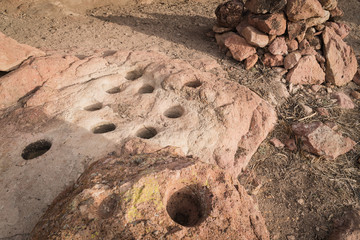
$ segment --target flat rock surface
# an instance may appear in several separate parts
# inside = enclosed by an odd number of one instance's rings
[[[174,149],[167,148],[156,153],[117,157],[108,157],[96,162],[80,176],[75,187],[64,192],[56,199],[32,232],[31,239],[89,239],[93,238],[104,239],[225,239],[268,240],[269,236],[264,220],[252,199],[241,185],[234,186],[231,177],[216,167],[174,154]]]
[[[132,145],[127,143],[133,139],[142,140],[160,148],[168,146],[177,146],[187,155],[197,156],[206,162],[217,165],[235,178],[248,163],[258,147],[273,127],[276,121],[275,111],[257,95],[247,88],[193,67],[198,65],[205,69],[214,65],[199,62],[191,65],[184,61],[171,59],[155,52],[105,52],[73,62],[68,68],[55,74],[51,71],[41,75],[43,82],[36,91],[25,97],[21,94],[7,103],[12,107],[3,109],[5,115],[0,121],[0,125],[5,126],[0,141],[1,177],[0,204],[5,205],[0,214],[5,217],[0,220],[0,236],[4,237],[30,231],[51,200],[67,185],[76,179],[87,164],[108,154],[121,154],[128,151],[141,151],[138,145],[135,150]],[[6,75],[9,89],[20,86],[19,79]],[[25,77],[29,67],[25,66],[16,71],[15,75],[22,73]],[[21,97],[21,108],[10,110],[18,105]],[[0,96],[5,96],[2,89]]]

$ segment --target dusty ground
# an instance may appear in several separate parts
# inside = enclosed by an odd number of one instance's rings
[[[246,72],[242,66],[219,52],[213,38],[208,35],[215,21],[214,10],[221,0],[202,1],[177,0],[155,1],[151,4],[134,4],[129,1],[120,1],[115,5],[109,0],[107,6],[99,6],[84,0],[84,4],[75,6],[67,4],[68,0],[58,1],[65,4],[54,4],[41,2],[0,0],[0,31],[20,42],[48,51],[74,52],[79,56],[88,55],[99,49],[134,49],[141,50],[148,49],[160,51],[172,57],[188,60],[205,57],[215,58],[228,73],[231,79],[247,86],[266,99],[271,92],[280,101],[273,83],[276,74],[260,65],[254,70]],[[257,185],[243,177],[241,180],[258,201],[269,230],[273,239],[291,239],[291,235],[299,239],[325,239],[332,227],[332,223],[347,207],[360,205],[360,172],[359,168],[360,146],[356,146],[354,150],[334,161],[326,160],[301,151],[277,150],[265,140],[249,164],[249,171],[256,175]],[[359,100],[355,110],[339,110],[329,98],[329,90],[336,92],[337,88],[321,90],[317,99],[314,93],[310,93],[307,86],[290,95],[289,99],[277,107],[279,120],[279,124],[268,139],[275,136],[281,139],[291,135],[290,127],[292,123],[298,121],[312,121],[317,119],[335,122],[341,132],[350,137],[356,142],[360,142],[360,123]],[[355,0],[339,0],[341,8],[346,12],[342,19],[354,29],[346,40],[354,49],[358,60],[360,60],[360,3]],[[326,107],[332,115],[326,118],[315,115],[309,118],[298,104],[302,102],[313,108]],[[358,87],[351,83],[341,89],[346,92]]]

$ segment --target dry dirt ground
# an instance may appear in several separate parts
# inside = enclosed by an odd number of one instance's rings
[[[250,88],[269,101],[269,96],[274,96],[277,103],[284,102],[277,105],[278,121],[277,127],[263,143],[253,157],[247,173],[239,179],[258,202],[262,213],[266,220],[272,239],[325,239],[332,229],[332,224],[347,208],[360,206],[360,146],[358,145],[350,152],[332,161],[317,157],[300,150],[292,152],[286,149],[280,150],[273,147],[268,140],[275,136],[281,139],[292,137],[291,124],[298,121],[308,122],[316,120],[336,122],[340,132],[358,142],[360,141],[360,122],[359,99],[354,110],[339,110],[329,96],[329,92],[340,90],[336,88],[325,87],[316,95],[307,87],[291,91],[291,96],[286,101],[280,98],[276,87],[272,84],[277,74],[259,64],[250,71],[245,71],[243,66],[220,53],[210,33],[215,20],[214,10],[221,0],[202,1],[198,0],[122,1],[109,0],[105,1],[78,0],[46,1],[37,0],[29,1],[0,0],[0,31],[20,42],[48,51],[74,53],[79,56],[89,55],[99,49],[121,49],[154,50],[162,52],[171,57],[189,60],[206,57],[214,59],[228,72],[229,78]],[[360,4],[357,0],[338,0],[346,15],[341,19],[352,27],[351,35],[345,40],[354,48],[358,60],[360,59]],[[313,108],[322,107],[329,109],[330,116],[325,118],[313,113],[310,118],[300,106],[301,102]],[[340,89],[347,92],[353,89],[360,89],[353,82]]]

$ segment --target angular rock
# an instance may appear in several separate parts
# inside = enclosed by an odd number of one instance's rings
[[[286,9],[286,13],[287,15],[289,20],[294,22],[302,20],[304,20],[315,17],[324,17],[325,13],[325,12],[322,7],[322,6],[318,0],[288,0],[287,6]]]
[[[355,240],[360,239],[360,213],[359,209],[352,209],[344,212],[342,217],[335,222],[330,235],[327,239],[328,240]]]
[[[351,150],[356,144],[354,141],[347,137],[344,137],[337,133],[329,127],[324,124],[320,122],[312,122],[307,124],[305,123],[299,123],[293,124],[292,129],[295,134],[301,139],[302,143],[302,148],[306,151],[310,152],[319,156],[323,156],[330,159],[336,159],[340,155],[344,154]]]
[[[216,25],[214,25],[212,29],[215,33],[219,33],[219,34],[228,32],[232,30],[234,28],[229,28],[223,27]]]
[[[262,15],[250,15],[248,19],[249,23],[250,24],[263,32],[264,32],[270,35],[282,35],[285,33],[286,29],[286,19],[285,14],[281,12],[281,13],[268,14]]]
[[[235,34],[236,35],[232,35],[226,39],[224,43],[225,45],[230,51],[232,55],[235,60],[242,61],[247,58],[256,53],[256,49],[252,46],[249,44],[247,42],[244,38],[240,36]]]
[[[309,56],[305,56],[301,58],[296,66],[290,70],[286,78],[287,81],[293,84],[320,84],[324,82],[325,80],[325,74],[316,60],[315,56],[311,55]]]
[[[281,148],[279,149],[284,148],[285,145],[278,139],[277,138],[273,138],[269,141],[277,148]]]
[[[264,14],[269,12],[271,13],[278,12],[285,8],[287,1],[288,0],[247,0],[245,4],[245,8],[249,10],[253,13],[258,14]]]
[[[284,142],[285,146],[289,149],[288,150],[292,151],[296,151],[297,150],[297,146],[295,140],[291,138],[292,139],[288,139]]]
[[[262,61],[264,65],[269,67],[282,66],[284,65],[284,57],[281,55],[274,55],[270,53],[265,53],[263,57]]]
[[[32,56],[35,57],[44,56],[45,54],[43,51],[27,45],[18,43],[17,41],[9,37],[8,37],[1,32],[0,33],[0,71],[2,71],[7,72],[15,69],[16,68],[23,62],[27,59]]]
[[[304,39],[306,32],[306,21],[290,22],[291,21],[287,22],[287,28],[288,32],[289,40],[292,40],[297,39],[299,43],[300,42]]]
[[[41,61],[50,60],[35,66],[44,66],[44,70],[37,69],[46,80],[37,90],[21,100],[22,106],[13,110],[6,108],[7,114],[0,117],[0,126],[3,126],[0,141],[0,207],[0,238],[5,238],[24,233],[30,232],[48,205],[66,186],[75,181],[85,168],[98,159],[112,155],[120,156],[124,154],[134,155],[148,149],[156,151],[167,146],[175,146],[180,151],[222,168],[235,178],[247,164],[276,122],[276,114],[272,107],[249,89],[234,82],[225,79],[201,69],[214,69],[205,66],[199,69],[184,61],[169,58],[156,52],[124,52],[120,51],[109,54],[98,53],[80,60],[75,57],[65,57],[63,61],[73,62],[62,69],[53,66],[61,59],[48,57],[35,59],[31,64]],[[10,91],[26,92],[13,76],[22,76],[24,82],[31,80],[27,65],[23,65],[17,70],[2,77],[2,79],[9,77],[7,88],[0,88],[0,97]],[[7,103],[12,106],[23,96],[20,94]],[[138,158],[136,163],[141,165],[142,159]],[[226,72],[219,72],[221,77]]]
[[[353,90],[351,93],[351,95],[354,99],[359,100],[360,98],[360,92],[358,91]]]
[[[339,19],[339,18],[343,17],[344,13],[339,7],[334,8],[336,9],[330,11],[330,17],[335,20]]]
[[[329,20],[330,16],[330,12],[329,11],[325,11],[325,15],[321,17],[315,17],[307,19],[306,20],[306,24],[307,28],[314,27],[312,26],[320,25],[324,23]]]
[[[329,10],[327,11],[333,10],[337,7],[338,3],[338,0],[319,0],[319,1],[325,10]]]
[[[251,26],[249,26],[242,29],[241,34],[246,40],[248,43],[254,46],[263,48],[264,47],[269,43],[269,36],[261,32],[255,28]]]
[[[316,56],[317,54],[316,50],[314,49],[306,39],[304,39],[304,40],[300,42],[299,47],[300,53],[303,55],[312,55]]]
[[[94,233],[98,239],[164,239],[171,237],[173,239],[198,239],[221,238],[235,239],[240,235],[249,239],[269,240],[269,234],[266,228],[265,222],[253,200],[241,185],[235,187],[230,176],[215,167],[205,164],[163,150],[156,153],[122,157],[118,158],[106,158],[96,162],[80,176],[75,187],[69,190],[65,190],[53,203],[31,233],[31,239],[93,239]],[[86,224],[86,227],[78,228]]]
[[[298,50],[298,43],[296,39],[292,39],[294,40],[287,40],[287,42],[286,42],[288,47],[288,51],[291,52]]]
[[[245,60],[245,68],[246,70],[250,70],[253,66],[254,67],[257,62],[259,57],[257,56],[259,55],[255,54],[249,57]]]
[[[343,109],[354,109],[355,107],[355,105],[349,96],[342,92],[335,92],[337,93],[333,93],[331,97],[334,99],[338,100],[337,101],[338,106]]]
[[[284,37],[277,37],[270,45],[268,48],[269,52],[274,55],[286,55],[288,52],[288,48]]]
[[[324,53],[326,60],[326,80],[331,83],[338,86],[342,86],[346,84],[352,80],[357,70],[357,61],[353,49],[344,42],[339,35],[338,36],[332,28],[326,27],[322,35],[324,43]]]
[[[301,57],[301,53],[297,52],[293,52],[289,54],[285,57],[284,61],[284,65],[285,69],[292,69],[299,61]]]
[[[342,39],[346,38],[349,34],[351,30],[349,26],[344,23],[328,22],[327,21],[326,26],[327,26],[333,29]]]
[[[237,34],[233,32],[225,32],[227,33],[219,34],[215,34],[215,38],[218,46],[219,46],[219,50],[223,52],[225,52],[229,49],[225,46],[225,40],[230,37],[233,36],[237,36]]]
[[[217,17],[217,19],[218,25],[223,27],[230,28],[234,28],[241,22],[243,9],[244,7],[242,2],[237,0],[232,0],[221,4],[216,8],[215,13]]]

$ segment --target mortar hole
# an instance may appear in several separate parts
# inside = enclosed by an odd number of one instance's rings
[[[44,154],[51,148],[52,144],[50,141],[44,140],[39,140],[39,141],[29,144],[23,151],[21,155],[24,160],[30,160],[38,157]]]
[[[121,92],[121,91],[120,87],[114,87],[112,88],[107,90],[106,92],[109,94],[115,94]]]
[[[112,123],[106,123],[108,124],[104,124],[94,127],[92,130],[92,132],[95,134],[101,134],[113,131],[116,129],[116,125]]]
[[[141,78],[143,74],[143,70],[137,69],[132,71],[131,71],[126,74],[125,78],[128,80],[133,81],[140,78],[140,76]]]
[[[194,80],[196,81],[191,81],[186,83],[185,86],[193,88],[197,88],[201,86],[203,84],[199,81],[201,80]]]
[[[199,188],[192,185],[187,187],[183,188],[172,194],[167,203],[166,208],[167,212],[173,221],[183,226],[188,227],[193,227],[199,224],[206,219],[208,213],[207,208],[207,204],[201,199],[201,195]],[[205,196],[209,192],[206,188]]]
[[[103,104],[99,102],[100,103],[96,103],[88,106],[84,108],[84,110],[89,111],[96,111],[102,109],[103,105]]]
[[[154,91],[154,87],[148,84],[146,84],[142,86],[138,91],[138,93],[142,94],[146,94],[151,93]]]
[[[164,112],[164,116],[168,117],[169,118],[177,118],[181,117],[184,113],[184,108],[178,105],[179,106],[175,106],[170,108]]]
[[[150,139],[157,135],[157,130],[155,128],[151,127],[146,127],[144,128],[143,128],[137,131],[136,136],[140,138],[146,139]]]

